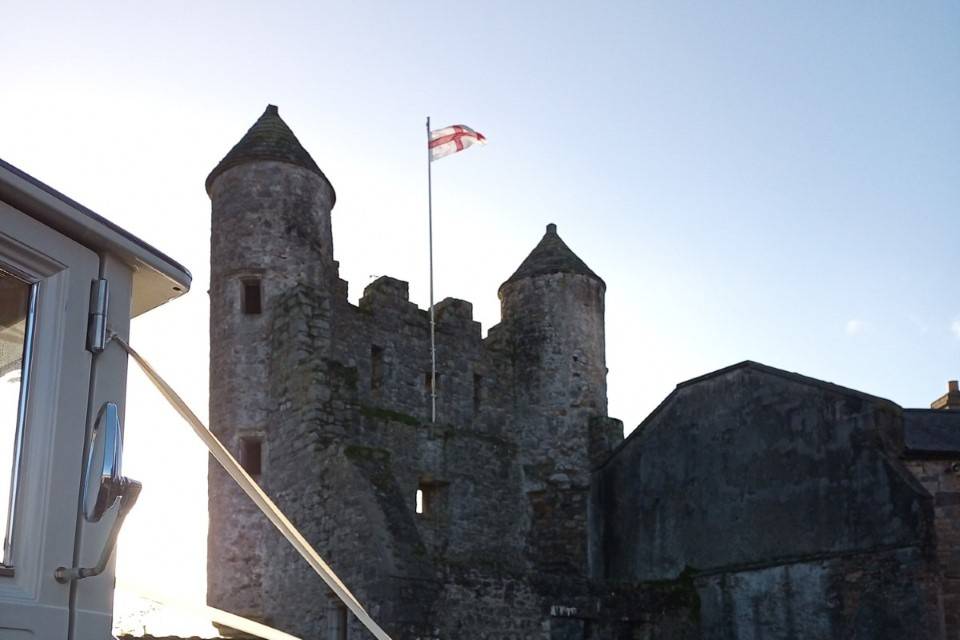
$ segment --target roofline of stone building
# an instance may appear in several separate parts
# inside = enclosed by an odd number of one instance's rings
[[[801,374],[780,369],[751,360],[745,360],[711,372],[680,382],[634,430],[618,445],[602,463],[592,470],[599,471],[605,467],[634,439],[643,433],[647,424],[654,420],[673,400],[682,390],[722,376],[737,370],[746,369],[751,369],[775,376],[794,382],[827,390],[836,393],[853,396],[890,405],[894,408],[903,411],[902,407],[891,400]]]
[[[752,368],[758,370],[803,384],[824,388],[839,393],[856,396],[873,401],[888,403],[900,408],[895,402],[885,398],[816,378],[766,365],[753,360],[745,360],[740,362],[682,382],[677,385],[678,389],[693,385],[710,378],[718,377],[736,369],[745,368]]]
[[[941,409],[924,408],[903,409],[904,419],[904,446],[903,457],[917,460],[924,459],[957,460],[960,456],[960,412]],[[928,437],[925,443],[917,447],[917,435],[925,432],[928,436],[934,435],[933,441]],[[936,422],[945,423],[953,422],[957,424],[945,425],[932,424]]]

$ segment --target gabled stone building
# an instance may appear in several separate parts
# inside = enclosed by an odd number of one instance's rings
[[[329,181],[271,105],[205,182],[212,201],[210,426],[281,506],[393,638],[545,639],[656,638],[956,638],[959,545],[952,532],[960,497],[955,477],[960,446],[960,411],[906,411],[886,400],[748,361],[683,384],[624,441],[622,423],[607,416],[603,280],[569,249],[553,225],[499,290],[502,320],[483,337],[469,302],[448,298],[436,305],[437,421],[431,422],[429,313],[409,301],[407,283],[383,276],[367,286],[357,306],[350,303],[334,257],[331,213],[337,197]],[[262,620],[310,639],[368,637],[215,464],[210,465],[209,603]]]

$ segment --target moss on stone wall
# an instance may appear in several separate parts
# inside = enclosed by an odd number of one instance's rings
[[[344,448],[344,454],[348,459],[357,460],[371,460],[388,461],[390,457],[390,453],[386,450],[381,448],[369,447],[358,445],[350,445]]]
[[[374,407],[366,405],[361,405],[360,412],[363,416],[373,419],[399,422],[411,426],[420,426],[421,422],[416,418],[407,414],[378,407]]]

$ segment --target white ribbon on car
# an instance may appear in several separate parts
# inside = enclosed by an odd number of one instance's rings
[[[199,419],[179,396],[145,360],[119,336],[112,332],[110,339],[118,343],[139,366],[164,397],[192,428],[195,434],[200,438],[217,461],[323,580],[332,591],[378,640],[391,640],[389,635],[373,620],[356,598],[297,529],[242,467],[226,448]]]

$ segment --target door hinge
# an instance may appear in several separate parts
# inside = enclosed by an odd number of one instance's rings
[[[90,301],[86,348],[93,353],[97,354],[103,351],[106,345],[107,323],[107,311],[109,295],[108,280],[100,278],[91,282]]]

